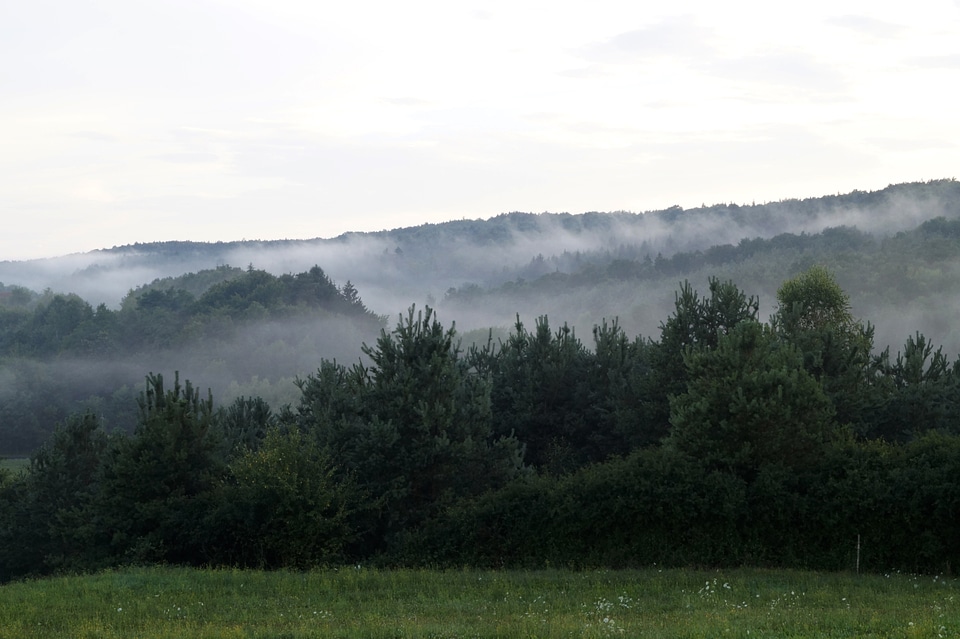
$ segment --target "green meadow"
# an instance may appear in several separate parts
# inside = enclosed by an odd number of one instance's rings
[[[478,571],[381,570],[355,567],[305,572],[276,572],[171,568],[143,568],[10,583],[0,587],[0,637],[7,638],[269,638],[341,637],[345,638],[456,637],[548,638],[553,637],[648,637],[676,638],[948,637],[960,636],[960,611],[957,579],[900,574],[864,575],[743,569],[720,571],[671,570],[595,571]]]
[[[24,457],[8,458],[4,458],[0,457],[0,473],[5,469],[13,475],[22,470],[26,470],[29,466],[30,462],[29,458]]]

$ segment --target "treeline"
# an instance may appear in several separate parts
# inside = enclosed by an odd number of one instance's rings
[[[531,243],[537,238],[555,236],[559,230],[570,236],[604,237],[603,246],[615,246],[617,238],[626,236],[638,239],[635,245],[641,259],[645,253],[693,252],[693,245],[708,247],[716,243],[716,238],[695,233],[698,228],[720,228],[726,237],[770,237],[803,228],[823,228],[825,220],[848,219],[855,213],[865,226],[887,234],[891,227],[907,228],[914,225],[910,218],[918,211],[925,211],[923,219],[944,216],[952,219],[960,215],[960,183],[953,178],[897,184],[875,191],[854,190],[850,193],[747,205],[721,204],[684,209],[679,206],[641,213],[625,212],[545,213],[514,212],[501,214],[487,220],[460,220],[361,234],[386,239],[396,244],[407,258],[425,255],[436,258],[435,252],[447,246],[465,242],[479,246],[500,246],[524,238]]]
[[[744,238],[736,244],[715,245],[703,250],[682,251],[666,256],[660,253],[651,254],[643,244],[622,245],[613,250],[567,252],[549,257],[538,255],[521,271],[521,277],[488,289],[472,282],[448,289],[444,300],[457,302],[495,296],[524,296],[555,293],[594,287],[611,282],[638,282],[689,277],[700,271],[734,270],[740,265],[749,264],[754,272],[767,268],[778,273],[789,267],[823,264],[842,271],[850,293],[874,305],[886,296],[896,302],[955,289],[956,264],[960,257],[960,220],[938,217],[921,223],[917,228],[887,237],[880,237],[854,227],[832,227],[816,233],[783,233],[770,238]]]
[[[349,281],[339,287],[317,265],[306,272],[276,276],[250,266],[245,270],[226,266],[156,281],[130,291],[116,311],[101,304],[95,308],[75,294],[34,293],[22,287],[10,286],[0,293],[0,454],[29,454],[51,435],[53,426],[74,412],[91,410],[112,428],[132,430],[136,412],[134,403],[146,368],[161,369],[172,355],[187,352],[200,369],[222,368],[229,356],[230,370],[223,373],[240,382],[254,378],[293,376],[299,371],[289,369],[305,325],[298,325],[293,335],[283,329],[284,322],[337,320],[352,327],[348,335],[376,335],[386,319],[367,309],[356,288]],[[261,327],[255,336],[246,333],[254,326]]]
[[[137,427],[132,434],[104,432],[94,415],[75,416],[32,458],[29,473],[4,480],[0,489],[0,574],[3,578],[144,562],[266,567],[334,565],[357,561],[430,566],[516,566],[763,565],[835,570],[860,567],[869,570],[951,571],[960,557],[960,361],[952,363],[921,334],[909,337],[900,353],[874,352],[871,327],[851,315],[848,297],[825,268],[814,267],[781,285],[770,322],[758,320],[758,302],[731,283],[712,279],[704,296],[683,285],[657,339],[627,336],[614,321],[595,326],[590,349],[567,327],[552,328],[544,316],[530,330],[519,320],[507,338],[461,349],[455,330],[442,326],[430,309],[410,312],[364,350],[367,359],[349,367],[328,360],[299,382],[299,403],[276,411],[259,398],[242,398],[219,410],[193,386],[151,375],[137,402]]]
[[[19,288],[14,288],[6,304],[0,304],[0,353],[9,356],[36,357],[99,356],[181,346],[198,339],[228,337],[235,323],[321,311],[351,316],[358,320],[378,323],[383,320],[365,307],[355,287],[349,281],[340,288],[317,265],[307,272],[277,276],[250,267],[245,272],[227,267],[171,279],[168,287],[161,281],[130,292],[122,301],[120,310],[112,310],[101,304],[96,309],[77,295],[47,293],[35,302]],[[197,295],[191,288],[203,291]]]

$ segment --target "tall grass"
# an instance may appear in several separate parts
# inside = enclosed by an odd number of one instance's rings
[[[8,458],[4,458],[0,455],[0,470],[5,469],[14,475],[21,471],[25,471],[29,466],[30,462],[29,458],[24,457]]]
[[[301,573],[153,568],[105,572],[97,575],[27,581],[0,586],[0,637],[74,638],[287,637],[391,638],[396,637],[718,637],[960,637],[959,581],[936,576],[831,574],[753,570],[710,572],[686,570],[600,571],[464,571],[376,570],[356,568]]]

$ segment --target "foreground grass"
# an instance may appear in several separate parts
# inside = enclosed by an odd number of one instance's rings
[[[29,467],[30,459],[25,457],[7,458],[0,457],[0,469],[7,469],[11,474],[15,474],[21,471],[25,471]]]
[[[658,637],[960,637],[959,581],[951,578],[892,575],[867,576],[752,570],[705,572],[682,570],[604,571],[437,571],[346,569],[304,573],[154,568],[107,572],[92,576],[44,579],[0,586],[0,637],[75,638],[105,638],[358,637]]]

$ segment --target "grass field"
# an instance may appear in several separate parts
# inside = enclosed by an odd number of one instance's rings
[[[29,465],[29,458],[24,457],[14,458],[4,458],[0,457],[0,469],[7,469],[13,474],[15,474],[21,470],[25,470]]]
[[[443,637],[664,637],[812,638],[817,637],[960,637],[959,581],[935,576],[829,574],[751,570],[708,572],[685,570],[603,571],[385,571],[357,568],[303,573],[149,568],[0,585],[0,637],[73,638],[269,638],[336,637],[352,638]]]

